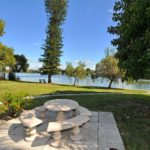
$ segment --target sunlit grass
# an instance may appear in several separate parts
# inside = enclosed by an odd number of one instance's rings
[[[26,82],[22,82],[4,81],[0,81],[0,95],[6,93],[6,92],[17,93],[22,92],[29,95],[33,95],[50,94],[67,93],[78,93],[95,92],[101,92],[118,93],[128,93],[132,94],[141,93],[147,93],[143,90],[136,90],[118,89],[110,89],[97,87],[93,87],[75,86],[65,85],[49,84],[31,83]]]

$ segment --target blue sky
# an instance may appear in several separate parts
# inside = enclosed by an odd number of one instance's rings
[[[87,62],[88,67],[92,67],[104,57],[104,50],[108,47],[112,47],[110,41],[112,40],[113,36],[107,33],[107,27],[114,23],[111,21],[113,5],[115,0],[69,0],[66,20],[63,26],[63,35],[64,39],[63,41],[64,45],[63,49],[63,55],[61,58],[61,63],[64,68],[66,63],[66,62],[70,60],[73,64],[79,60]],[[0,0],[0,18],[6,21],[5,33],[3,37],[0,37],[0,41],[10,47],[14,48],[16,54],[24,54],[28,58],[31,68],[37,68],[40,64],[38,60],[43,52],[41,48],[46,36],[45,31],[47,24],[47,19],[44,6],[44,0]]]

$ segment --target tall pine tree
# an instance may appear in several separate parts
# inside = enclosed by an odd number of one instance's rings
[[[43,47],[44,52],[41,59],[40,60],[43,64],[42,68],[41,69],[42,73],[48,75],[48,83],[51,83],[51,76],[58,73],[59,71],[60,61],[60,57],[62,54],[61,48],[63,47],[62,38],[62,29],[61,27],[65,20],[67,9],[67,0],[45,0],[45,7],[48,18],[48,24],[46,32],[47,35],[44,46]]]

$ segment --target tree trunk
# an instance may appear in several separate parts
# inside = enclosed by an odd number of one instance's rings
[[[6,75],[4,71],[3,76],[4,80],[6,80]]]
[[[48,83],[51,83],[51,76],[52,75],[48,74]]]
[[[75,86],[77,79],[75,76],[74,84],[73,85]]]
[[[111,88],[112,83],[114,79],[112,79],[114,78],[110,79],[110,82],[108,88]]]

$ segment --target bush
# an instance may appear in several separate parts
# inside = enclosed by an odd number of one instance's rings
[[[1,103],[0,108],[1,112],[0,113],[2,113],[12,117],[17,116],[30,104],[31,100],[32,99],[27,98],[26,99],[27,95],[21,93],[16,95],[15,95],[8,93],[4,95],[1,99]]]
[[[8,75],[8,79],[12,81],[15,81],[16,80],[16,76],[14,72],[12,71],[10,71]]]

